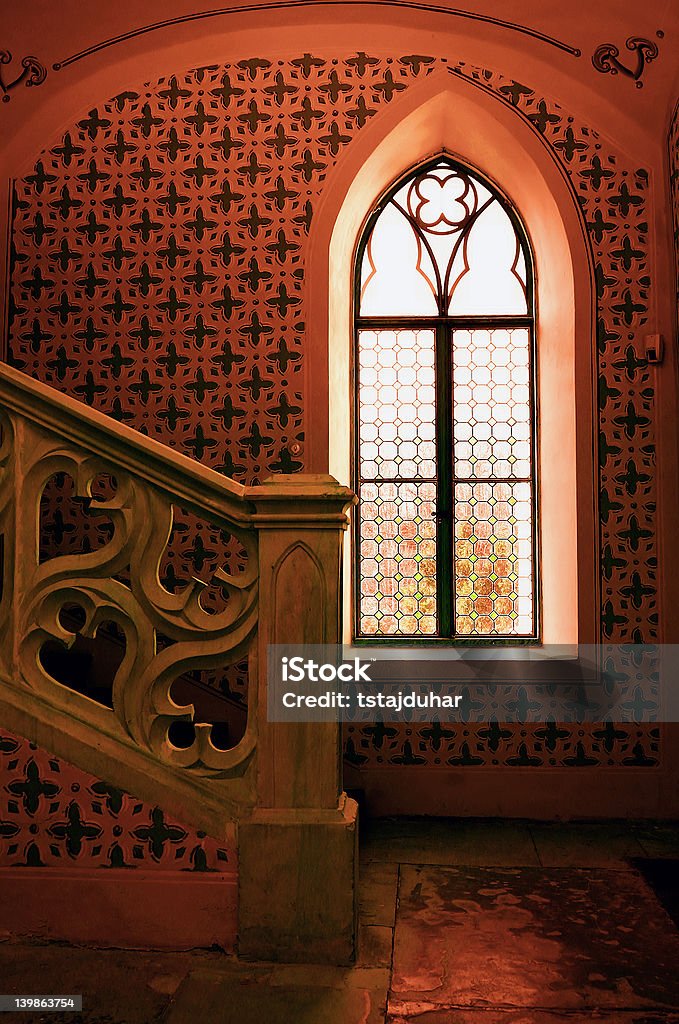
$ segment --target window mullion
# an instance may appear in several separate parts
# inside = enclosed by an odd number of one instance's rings
[[[450,334],[447,326],[441,322],[436,328],[436,435],[437,457],[437,597],[439,632],[442,637],[450,637],[453,633],[454,579],[452,554],[453,536],[452,452],[453,442],[452,389],[452,375]]]

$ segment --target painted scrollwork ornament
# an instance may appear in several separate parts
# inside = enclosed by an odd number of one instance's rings
[[[33,56],[26,56],[21,61],[22,70],[14,79],[6,81],[1,69],[12,62],[12,54],[6,50],[0,50],[0,90],[3,102],[8,103],[11,97],[10,93],[23,83],[28,87],[36,86],[42,84],[47,76],[47,69]]]
[[[592,58],[593,67],[602,73],[609,73],[615,75],[619,73],[634,80],[637,88],[642,88],[643,84],[641,78],[646,66],[658,57],[659,51],[656,43],[643,37],[629,36],[625,44],[627,49],[636,55],[636,61],[633,67],[629,67],[620,60],[620,50],[615,44],[609,43],[603,44],[597,48]],[[664,34],[660,29],[657,33],[658,38],[663,38]]]

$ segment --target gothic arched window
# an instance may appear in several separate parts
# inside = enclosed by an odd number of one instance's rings
[[[408,175],[382,199],[371,215],[358,250],[356,290],[355,421],[355,487],[358,494],[355,553],[355,637],[503,641],[538,638],[535,430],[536,425],[533,290],[530,251],[519,217],[496,188],[456,162],[443,157]]]

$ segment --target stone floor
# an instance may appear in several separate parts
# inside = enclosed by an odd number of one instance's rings
[[[375,822],[362,830],[360,960],[352,969],[243,963],[217,952],[156,953],[0,943],[0,992],[9,993],[32,990],[83,993],[84,1014],[6,1014],[3,1021],[115,1024],[393,1024],[679,1024],[679,827],[624,824],[548,825],[544,824],[400,819]]]

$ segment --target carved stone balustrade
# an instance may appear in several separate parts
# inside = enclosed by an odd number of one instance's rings
[[[237,831],[240,869],[240,949],[252,957],[347,963],[353,955],[355,930],[356,805],[341,792],[339,725],[268,723],[265,680],[269,643],[337,643],[340,638],[340,567],[342,536],[353,494],[330,477],[294,475],[271,478],[259,487],[244,487],[5,366],[0,366],[0,534],[2,541],[2,591],[0,599],[0,716],[4,724],[54,753],[141,797],[161,803],[171,814],[220,838]],[[173,594],[161,584],[160,571],[177,507],[189,511],[231,537],[240,554],[216,570],[212,582],[224,598],[218,611],[208,610],[201,601],[207,581],[196,580]],[[230,750],[212,742],[211,725],[197,721],[193,705],[176,703],[170,689],[181,674],[231,665],[249,660],[248,716],[244,734]],[[110,708],[54,678],[45,666],[44,652],[50,644],[70,648],[79,636],[94,638],[105,624],[124,638],[124,653],[113,679]],[[111,524],[107,541],[93,550],[47,555],[41,547],[40,503],[48,484],[65,476],[72,480],[74,493]],[[172,741],[175,723],[191,723],[193,739],[187,746]]]

